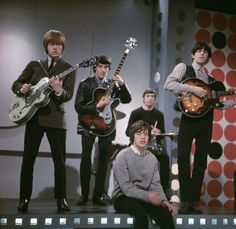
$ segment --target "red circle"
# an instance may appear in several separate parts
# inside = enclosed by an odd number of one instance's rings
[[[235,160],[236,158],[236,145],[233,143],[227,143],[224,148],[224,154],[226,158],[226,159],[231,160]]]
[[[231,141],[232,141],[236,140],[236,127],[233,125],[227,125],[224,130],[224,135],[226,139],[226,140]]]
[[[236,69],[236,52],[234,52],[230,53],[227,57],[227,63],[230,68],[235,69]]]
[[[236,16],[231,16],[229,19],[229,24],[228,22],[229,27],[232,32],[236,33]]]
[[[226,109],[224,115],[225,119],[230,123],[235,123],[236,121],[236,108],[232,107],[233,108]]]
[[[226,162],[223,169],[224,173],[226,177],[226,178],[231,179],[233,179],[234,175],[234,170],[235,172],[236,167],[235,163],[228,161],[230,162]]]
[[[209,12],[205,11],[200,11],[197,13],[196,20],[197,23],[200,27],[205,28],[206,28],[210,26],[211,24],[211,16]]]
[[[227,200],[224,204],[224,209],[226,209],[233,210],[234,208],[234,201],[232,198],[231,200]]]
[[[208,171],[209,176],[211,176],[213,178],[219,178],[221,176],[222,172],[222,167],[220,163],[221,162],[215,161],[211,161],[208,165],[207,169]]]
[[[213,180],[209,181],[209,182],[207,186],[207,190],[209,195],[214,198],[219,197],[222,192],[222,186],[220,182],[221,181],[216,180]]]
[[[229,36],[228,39],[228,44],[229,48],[233,51],[236,51],[236,41],[235,43],[236,39],[236,34],[233,34]]]
[[[224,82],[225,77],[224,72],[220,69],[216,68],[211,71],[211,75],[217,80],[223,82]]]
[[[196,42],[197,41],[204,41],[208,43],[210,43],[211,39],[211,35],[210,35],[209,31],[202,29],[198,31],[197,31],[195,35]]]
[[[213,123],[213,124],[212,139],[214,140],[218,140],[222,138],[223,136],[223,129],[221,125],[217,123]]]
[[[222,203],[217,199],[211,199],[208,203],[208,207],[211,207],[222,208]]]
[[[235,197],[234,196],[234,185],[233,181],[229,180],[231,181],[228,181],[224,184],[223,189],[223,191],[226,196],[226,197],[231,198]]]
[[[212,22],[214,26],[217,30],[221,30],[221,31],[225,29],[227,25],[227,20],[225,16],[225,15],[218,13],[217,13],[213,16],[213,20]]]
[[[214,109],[214,121],[216,122],[220,121],[223,117],[223,110],[218,109]]]
[[[228,71],[226,75],[226,81],[230,87],[236,87],[236,71],[230,70],[232,71]]]
[[[222,51],[218,50],[217,50],[213,52],[212,55],[211,60],[214,65],[218,67],[222,67],[225,63],[226,59],[225,55]]]

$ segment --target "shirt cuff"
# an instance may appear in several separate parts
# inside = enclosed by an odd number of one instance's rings
[[[63,92],[63,88],[60,93],[58,93],[54,92],[56,96],[61,96]]]

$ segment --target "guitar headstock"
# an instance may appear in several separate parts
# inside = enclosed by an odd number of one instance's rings
[[[128,54],[132,48],[133,50],[137,45],[137,40],[134,38],[130,37],[127,41],[126,39],[125,47],[126,47],[125,53]]]
[[[89,67],[93,66],[96,62],[96,57],[92,57],[92,58],[84,60],[79,64],[79,67]]]

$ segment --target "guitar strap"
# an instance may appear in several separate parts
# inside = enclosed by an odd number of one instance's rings
[[[39,63],[42,68],[46,74],[49,79],[49,74],[48,73],[42,64],[40,60],[38,60]]]

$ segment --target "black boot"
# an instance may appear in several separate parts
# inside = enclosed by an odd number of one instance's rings
[[[194,214],[203,214],[203,211],[200,207],[199,203],[196,201],[192,203],[192,207],[191,210],[193,213]]]
[[[101,206],[107,206],[107,204],[99,197],[93,197],[93,199],[92,200],[94,205]]]
[[[70,211],[70,210],[69,206],[65,198],[61,199],[57,199],[57,206],[58,212]]]
[[[29,200],[27,199],[20,199],[20,200],[17,210],[21,212],[26,212],[28,209]]]
[[[77,203],[76,204],[76,205],[81,206],[83,206],[87,204],[88,198],[84,196],[81,196],[81,197]]]
[[[182,202],[181,206],[178,211],[178,214],[190,214],[191,206],[190,202]]]

